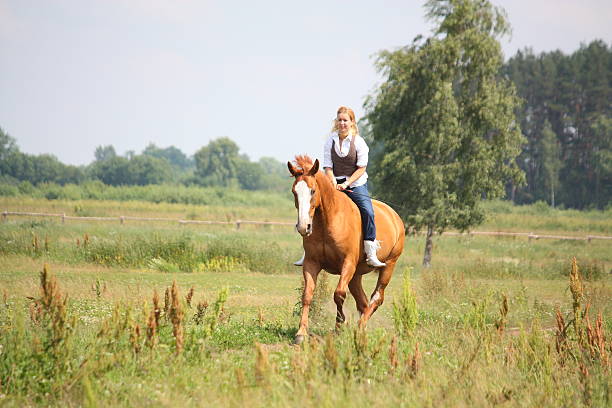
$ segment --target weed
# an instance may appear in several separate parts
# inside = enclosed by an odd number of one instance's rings
[[[191,308],[191,302],[194,294],[194,290],[193,286],[192,286],[189,291],[185,298],[186,303],[189,308]]]
[[[176,353],[178,354],[182,351],[184,343],[183,321],[184,313],[180,301],[178,288],[174,280],[170,294],[171,299],[169,313],[170,318],[173,328],[173,335],[176,341]]]
[[[258,385],[263,386],[268,386],[271,369],[268,352],[264,345],[260,343],[255,343],[256,354],[255,367],[255,377]]]
[[[208,303],[206,301],[202,301],[197,304],[196,312],[194,315],[193,319],[196,324],[196,325],[200,325],[203,323],[205,314],[208,307]]]
[[[312,327],[322,326],[327,315],[326,308],[332,298],[331,293],[331,289],[329,283],[329,274],[325,273],[319,273],[309,311],[309,322]],[[304,288],[304,283],[302,279],[301,286],[295,289],[299,295],[299,300],[294,304],[293,315],[296,316],[301,316],[302,299]]]
[[[395,327],[401,336],[409,336],[414,330],[418,322],[419,315],[416,297],[412,288],[410,273],[411,269],[406,269],[404,273],[401,294],[398,301],[393,300],[393,318]]]
[[[502,300],[500,308],[500,316],[496,322],[495,325],[498,332],[501,336],[503,334],[508,322],[508,299],[506,295],[502,293]]]

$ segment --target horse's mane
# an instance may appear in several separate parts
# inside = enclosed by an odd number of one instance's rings
[[[315,177],[321,189],[326,192],[326,196],[331,200],[330,203],[334,202],[336,198],[343,196],[348,199],[348,196],[344,195],[345,194],[340,195],[334,194],[337,193],[327,176],[326,177],[320,168]],[[310,171],[314,164],[313,160],[307,155],[296,155],[294,160],[295,164],[301,168],[304,173],[308,173]]]
[[[296,155],[294,160],[297,166],[298,166],[302,169],[304,173],[307,173],[312,167],[314,163],[312,159],[307,155]]]

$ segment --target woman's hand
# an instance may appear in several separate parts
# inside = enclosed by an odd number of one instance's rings
[[[339,184],[336,185],[336,189],[340,191],[343,191],[347,189],[348,187],[348,183],[346,182]]]

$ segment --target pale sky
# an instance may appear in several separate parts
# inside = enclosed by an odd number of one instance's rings
[[[213,139],[228,136],[253,160],[269,155],[284,162],[304,153],[320,158],[323,144],[338,105],[349,105],[362,117],[364,99],[381,81],[374,68],[374,54],[383,49],[391,50],[410,43],[417,34],[429,35],[432,25],[424,19],[423,1],[333,1],[318,1],[98,0],[0,0],[0,127],[16,139],[21,150],[30,154],[50,153],[69,164],[90,164],[96,145],[113,145],[120,155],[131,149],[139,154],[150,142],[162,147],[174,145],[190,156]],[[568,54],[596,38],[612,43],[612,1],[606,0],[492,0],[506,10],[513,29],[512,38],[501,41],[507,59],[528,45],[537,53],[559,49]]]

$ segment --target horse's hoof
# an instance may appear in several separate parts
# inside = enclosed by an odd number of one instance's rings
[[[296,335],[294,340],[294,344],[297,345],[299,345],[303,343],[305,338],[305,336],[303,335]]]

